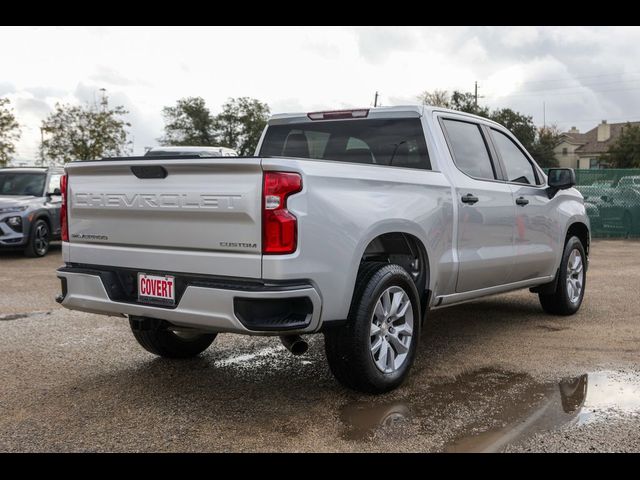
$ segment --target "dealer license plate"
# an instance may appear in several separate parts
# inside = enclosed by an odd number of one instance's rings
[[[175,305],[175,277],[171,276],[166,276],[150,275],[143,273],[138,273],[138,300],[147,303],[153,303],[167,305]]]

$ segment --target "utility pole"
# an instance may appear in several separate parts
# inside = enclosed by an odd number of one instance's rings
[[[478,83],[479,82],[475,81],[474,96],[474,101],[476,109],[477,109],[478,105],[478,99],[480,98],[484,98],[483,96],[479,96],[478,93]]]
[[[102,95],[101,102],[101,104],[103,111],[106,111],[107,104],[108,102],[105,88],[101,88],[99,89]]]
[[[44,138],[44,129],[41,125],[40,129],[41,137],[41,141],[39,150],[40,160],[40,165],[43,166],[45,165],[44,152],[43,146]]]
[[[543,129],[546,129],[546,105],[544,100],[543,103]]]
[[[378,99],[379,95],[378,91],[375,92],[374,107],[377,107]]]

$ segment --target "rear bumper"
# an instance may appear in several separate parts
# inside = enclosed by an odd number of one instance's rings
[[[312,285],[303,283],[282,285],[264,284],[262,288],[256,281],[247,281],[245,286],[242,281],[205,283],[192,281],[187,276],[182,293],[176,300],[176,306],[171,308],[140,303],[136,299],[119,297],[114,294],[114,271],[69,266],[58,268],[57,275],[62,284],[62,294],[56,299],[60,304],[69,309],[108,315],[131,315],[165,320],[175,325],[215,332],[229,332],[253,335],[272,335],[302,333],[311,333],[320,329],[321,297]]]

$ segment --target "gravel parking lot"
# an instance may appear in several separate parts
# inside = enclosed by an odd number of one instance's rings
[[[156,358],[137,345],[124,319],[66,311],[52,300],[60,289],[54,270],[62,263],[59,247],[43,259],[27,259],[16,253],[0,253],[0,451],[400,451],[640,451],[640,242],[634,241],[594,240],[584,303],[580,312],[569,319],[544,315],[536,296],[524,290],[432,312],[424,329],[418,358],[408,382],[395,392],[375,397],[357,394],[343,388],[332,378],[324,358],[322,336],[312,336],[309,354],[294,358],[273,338],[220,335],[212,347],[196,360],[170,361]]]

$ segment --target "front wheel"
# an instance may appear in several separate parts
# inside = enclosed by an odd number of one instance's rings
[[[548,294],[539,293],[539,300],[544,310],[548,313],[556,315],[571,315],[577,312],[581,305],[584,295],[586,284],[586,275],[587,259],[583,244],[577,237],[573,236],[566,242],[558,274],[559,275],[555,292]]]
[[[411,276],[399,265],[373,262],[363,264],[358,275],[352,304],[347,323],[342,327],[326,330],[325,335],[325,351],[331,371],[342,384],[352,389],[367,393],[382,393],[398,387],[407,376],[415,357],[419,341],[420,319],[419,295]]]
[[[42,219],[38,219],[32,226],[28,242],[24,252],[26,257],[43,257],[48,253],[50,244],[50,230],[46,221]]]
[[[140,345],[149,352],[162,357],[171,358],[188,358],[196,356],[208,348],[216,338],[216,334],[192,332],[186,332],[173,330],[170,325],[163,321],[152,319],[130,316],[130,326],[134,336]]]

